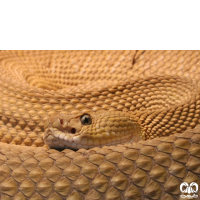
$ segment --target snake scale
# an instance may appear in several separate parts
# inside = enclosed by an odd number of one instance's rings
[[[161,199],[166,200],[181,199],[180,185],[183,181],[189,183],[196,182],[200,187],[200,125],[200,88],[199,84],[200,76],[200,51],[194,51],[0,51],[0,192],[0,199],[7,200],[13,199],[18,200],[30,199],[35,200],[49,199],[54,200],[66,199],[71,200],[97,200],[102,199],[111,200],[124,199],[128,200],[137,199]],[[65,150],[52,149],[57,147]]]

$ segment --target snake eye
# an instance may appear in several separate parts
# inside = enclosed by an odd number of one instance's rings
[[[80,119],[81,119],[81,123],[84,125],[88,125],[92,123],[92,121],[90,115],[86,114],[85,114],[83,115],[82,115]]]

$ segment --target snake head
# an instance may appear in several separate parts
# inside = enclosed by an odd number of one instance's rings
[[[59,114],[51,116],[45,123],[45,134],[43,139],[47,145],[51,148],[59,149],[63,149],[68,148],[76,150],[82,148],[87,149],[95,147],[100,147],[110,145],[122,144],[133,141],[137,141],[141,139],[141,131],[140,126],[131,115],[125,112],[117,111],[106,111],[102,112],[81,113],[74,115]]]

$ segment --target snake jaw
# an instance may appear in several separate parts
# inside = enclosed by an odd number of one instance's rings
[[[82,147],[80,147],[80,144],[78,148],[77,148],[78,144],[74,143],[79,143],[81,139],[80,136],[81,135],[80,131],[82,126],[80,120],[80,116],[73,116],[69,115],[69,116],[64,115],[61,113],[62,114],[55,115],[46,120],[45,123],[44,127],[46,131],[45,132],[43,139],[46,144],[51,148],[57,148],[55,149],[66,148],[77,149]],[[89,148],[86,145],[85,148]]]

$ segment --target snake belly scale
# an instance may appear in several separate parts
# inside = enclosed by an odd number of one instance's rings
[[[200,126],[200,93],[199,88],[200,66],[200,51],[195,51],[0,51],[0,192],[0,199],[104,199],[180,199],[180,183],[185,182],[189,183],[194,182],[200,185]],[[51,148],[66,149],[61,151],[47,148]]]

